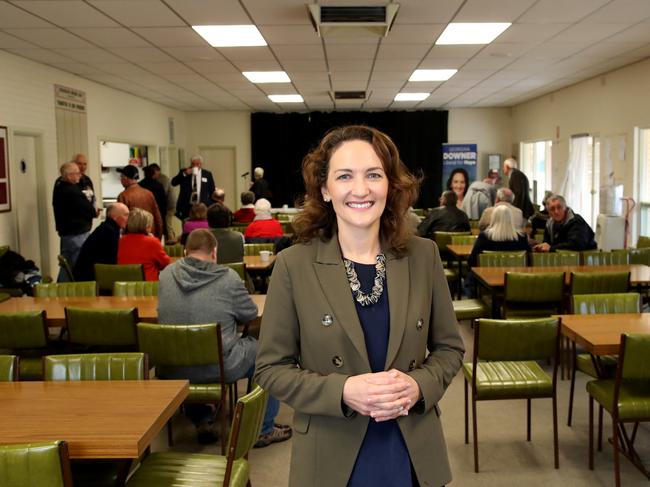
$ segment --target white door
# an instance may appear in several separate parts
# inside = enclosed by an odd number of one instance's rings
[[[199,152],[203,159],[203,167],[212,172],[215,182],[215,186],[224,189],[226,196],[226,205],[234,212],[239,206],[239,196],[236,192],[237,177],[236,172],[235,147],[200,147]]]
[[[12,165],[14,169],[12,176],[12,191],[17,195],[15,208],[17,222],[18,252],[29,260],[34,260],[42,270],[43,259],[41,253],[39,225],[40,219],[37,194],[36,140],[35,136],[21,135],[15,135],[13,139],[13,151],[14,161]]]

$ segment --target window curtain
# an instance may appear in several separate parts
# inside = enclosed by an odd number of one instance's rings
[[[591,199],[590,184],[587,183],[589,153],[590,147],[589,136],[578,136],[570,138],[569,158],[560,191],[566,200],[568,205],[574,212],[579,214],[589,222],[591,218]]]

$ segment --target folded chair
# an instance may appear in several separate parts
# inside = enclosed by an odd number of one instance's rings
[[[498,320],[478,319],[474,334],[474,350],[472,363],[463,363],[465,403],[465,443],[469,443],[468,422],[468,388],[471,389],[475,473],[479,471],[477,420],[477,402],[486,400],[527,399],[527,441],[531,440],[531,400],[539,398],[552,398],[555,468],[559,468],[559,459],[557,421],[557,366],[559,350],[560,320],[550,318],[529,320]],[[552,377],[548,375],[536,361],[553,359]]]

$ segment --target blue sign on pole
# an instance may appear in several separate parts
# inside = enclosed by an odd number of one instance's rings
[[[464,172],[467,177],[466,183],[467,187],[476,180],[477,174],[477,144],[443,144],[442,149],[443,157],[442,180],[443,191],[447,189],[447,182],[452,173]]]

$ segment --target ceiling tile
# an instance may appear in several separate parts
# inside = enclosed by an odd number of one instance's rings
[[[172,62],[175,60],[160,49],[152,47],[140,47],[136,48],[130,47],[132,48],[115,48],[109,49],[109,51],[120,57],[131,61],[137,63],[144,61],[155,62]]]
[[[498,37],[498,43],[520,43],[518,42],[530,43],[541,42],[551,38],[560,32],[569,28],[571,24],[567,23],[547,23],[543,24],[529,23],[522,23],[518,22],[514,24]]]
[[[71,32],[103,47],[147,47],[151,44],[128,29],[119,28],[75,28],[67,29]]]
[[[0,48],[37,48],[38,46],[34,44],[4,32],[0,32]]]
[[[376,59],[373,69],[374,72],[389,71],[402,71],[407,72],[409,76],[418,66],[420,62],[420,59]]]
[[[614,0],[587,17],[585,21],[591,23],[610,23],[625,22],[634,23],[640,20],[650,18],[650,3],[646,0]]]
[[[586,17],[597,10],[610,0],[573,0],[569,2],[562,0],[540,0],[517,20],[520,22],[529,23],[539,23],[543,24],[552,23],[568,23],[576,22]]]
[[[24,40],[28,41],[45,48],[77,48],[94,47],[90,43],[62,29],[54,28],[43,29],[38,28],[36,29],[5,29],[5,32],[9,33]]]
[[[158,63],[154,62],[141,62],[140,65],[143,68],[154,73],[165,75],[168,74],[188,74],[193,73],[189,68],[178,62],[162,62]]]
[[[261,61],[257,60],[252,61],[248,60],[238,60],[233,62],[236,68],[238,68],[240,72],[249,71],[281,71],[282,67],[274,60]]]
[[[235,74],[240,77],[242,77],[240,71],[228,61],[224,60],[215,60],[213,61],[187,61],[185,64],[198,72],[205,74],[214,74],[231,75]]]
[[[123,25],[131,27],[149,27],[182,26],[187,24],[163,3],[158,0],[89,0],[89,3],[97,8]]]
[[[425,59],[466,58],[468,59],[482,50],[486,46],[480,45],[434,45]]]
[[[625,30],[628,24],[593,24],[581,22],[565,30],[553,38],[552,42],[564,43],[562,42],[587,42],[591,43],[599,41]]]
[[[219,48],[219,52],[227,59],[234,61],[276,61],[272,53],[268,47],[264,46],[265,47],[233,47]]]
[[[110,63],[119,63],[125,60],[105,50],[97,48],[88,48],[86,49],[53,49],[58,53],[79,61],[95,65]]]
[[[36,61],[47,64],[54,63],[64,64],[74,62],[76,61],[70,58],[46,49],[6,49],[8,52]]]
[[[280,60],[282,62],[285,60],[311,60],[320,59],[324,60],[324,53],[322,48],[320,45],[312,44],[310,45],[280,45],[274,46],[272,50]]]
[[[358,59],[356,60],[329,60],[329,65],[333,73],[340,71],[347,71],[370,70],[372,66],[372,59]]]
[[[56,68],[65,71],[81,76],[94,75],[100,76],[107,73],[96,67],[85,64],[79,63],[52,63],[51,65]]]
[[[178,60],[187,62],[190,61],[196,61],[200,62],[205,61],[224,60],[223,56],[213,47],[167,47],[163,49],[169,54]]]
[[[139,34],[155,45],[161,47],[204,47],[209,46],[206,41],[199,36],[194,30],[188,27],[177,27],[173,28],[139,28],[135,30]]]
[[[276,45],[293,45],[314,44],[321,45],[322,41],[311,25],[259,25],[258,28],[267,42]]]
[[[374,57],[378,47],[374,44],[354,45],[328,44],[326,41],[326,50],[328,61],[337,60],[349,60],[353,59],[368,60],[372,60]]]
[[[406,2],[400,2],[400,8],[397,15],[396,24],[413,24],[432,23],[445,24],[451,21],[455,13],[462,4],[464,0],[409,0]]]
[[[632,26],[606,39],[605,42],[650,42],[650,22],[644,22]]]
[[[42,28],[53,27],[50,23],[35,16],[6,2],[0,2],[0,28]]]
[[[432,44],[382,44],[379,49],[377,56],[378,59],[396,59],[396,60],[405,58],[410,59],[422,59],[428,52]]]
[[[456,15],[453,20],[455,22],[513,22],[533,4],[536,0],[468,0]]]
[[[76,0],[30,0],[26,1],[14,1],[15,5],[36,15],[52,23],[62,27],[113,27],[118,25],[115,22],[105,15],[83,2]]]
[[[395,23],[386,37],[382,39],[382,45],[403,44],[427,44],[432,45],[442,32],[447,24],[403,24]]]
[[[283,61],[283,65],[286,71],[316,72],[327,72],[327,67],[324,61],[316,61],[294,60],[287,60]]]
[[[165,2],[190,25],[242,25],[251,23],[246,13],[237,0],[168,0]]]
[[[271,2],[267,0],[246,0],[245,5],[252,19],[256,24],[265,25],[302,24],[310,24],[310,19],[305,0],[284,0],[281,2]]]

